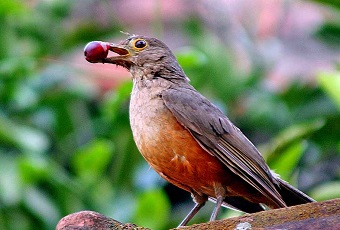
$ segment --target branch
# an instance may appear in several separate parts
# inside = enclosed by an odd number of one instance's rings
[[[284,208],[264,211],[252,214],[246,214],[239,217],[230,218],[211,222],[191,225],[186,227],[176,228],[177,229],[185,230],[222,229],[241,229],[245,230],[264,229],[321,229],[336,229],[339,227],[340,219],[340,198],[332,200],[312,203]],[[98,213],[90,211],[83,211],[81,212],[71,214],[61,219],[58,224],[56,230],[83,230],[87,229],[118,230],[126,230],[131,229],[148,230],[148,228],[140,227],[133,224],[124,224]]]
[[[113,219],[105,216],[99,213],[91,211],[82,211],[73,213],[62,218],[58,223],[55,230],[89,230],[93,229],[102,230],[150,230],[147,228],[139,227],[134,224],[129,224],[131,223],[124,224]]]
[[[312,203],[278,209],[274,209],[251,214],[247,214],[237,217],[205,223],[197,224],[180,229],[186,230],[221,229],[240,229],[244,230],[265,229],[314,229],[312,230],[321,229],[338,229],[340,221],[340,198],[332,200]]]

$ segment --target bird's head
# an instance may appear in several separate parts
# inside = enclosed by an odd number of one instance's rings
[[[96,60],[92,60],[89,62],[108,63],[115,64],[127,68],[133,76],[143,74],[145,78],[159,77],[175,79],[184,79],[188,80],[170,49],[161,41],[155,38],[151,38],[144,36],[133,35],[117,44],[112,43],[108,43],[108,49],[117,55],[110,56]]]

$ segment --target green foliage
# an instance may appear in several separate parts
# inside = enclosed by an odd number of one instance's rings
[[[170,210],[170,202],[166,199],[166,195],[163,190],[157,189],[152,190],[144,192],[140,194],[137,198],[138,202],[137,203],[136,212],[133,221],[141,226],[147,227],[151,229],[165,229],[167,226],[167,222],[169,218]]]
[[[137,150],[133,141],[128,118],[128,102],[132,84],[129,80],[102,96],[94,86],[89,87],[80,77],[89,62],[83,66],[68,60],[68,54],[79,51],[79,56],[83,46],[90,40],[98,40],[117,34],[122,27],[111,14],[109,23],[101,23],[101,17],[86,14],[77,15],[74,10],[86,3],[75,1],[35,1],[1,0],[0,5],[0,205],[0,229],[53,229],[60,218],[73,212],[84,210],[95,210],[123,222],[131,222],[156,229],[168,229],[181,221],[185,214],[176,212],[163,188],[165,183],[160,177],[151,171]],[[231,120],[257,145],[261,143],[261,149],[271,167],[285,179],[299,186],[318,200],[339,197],[339,169],[338,165],[340,149],[340,122],[339,73],[320,73],[314,86],[294,82],[281,92],[270,91],[264,87],[262,79],[268,68],[258,59],[247,72],[236,66],[231,50],[213,34],[205,31],[199,17],[190,17],[182,22],[191,46],[176,50],[177,57],[195,87],[228,114]],[[96,1],[103,9],[107,6],[105,1]],[[339,31],[333,28],[331,38]],[[317,1],[331,4],[336,1]],[[328,31],[321,36],[328,38]]]
[[[91,184],[102,178],[105,171],[113,156],[113,144],[107,140],[103,140],[97,139],[92,142],[87,144],[88,145],[82,147],[76,151],[72,157],[71,162],[77,177],[87,183]]]
[[[324,24],[316,33],[316,36],[321,40],[322,40],[327,44],[336,48],[340,41],[340,39],[338,35],[340,34],[340,24],[338,23],[326,23],[328,24]]]
[[[270,164],[278,160],[280,156],[279,155],[288,148],[292,146],[297,142],[300,142],[310,135],[323,127],[325,122],[321,119],[309,122],[300,124],[296,124],[289,127],[278,133],[276,137],[272,139],[268,144],[260,146],[260,150],[267,159],[267,162]]]
[[[340,196],[340,185],[339,181],[334,181],[332,182],[328,182],[320,185],[316,187],[311,190],[310,195],[314,198],[319,201],[333,199],[339,198]]]
[[[336,104],[339,110],[340,110],[340,96],[339,92],[340,86],[340,72],[336,73],[323,73],[319,74],[318,80],[321,87],[329,96],[329,97],[333,99],[333,100]]]
[[[327,5],[333,7],[337,9],[340,9],[340,2],[336,0],[310,0],[310,1],[318,3],[325,5]]]
[[[194,70],[194,69],[202,67],[202,66],[207,64],[208,60],[206,56],[203,52],[201,52],[193,47],[184,47],[179,50],[177,50],[176,55],[176,57],[179,63],[181,64],[182,68],[186,69],[186,70],[190,69]]]
[[[294,170],[298,164],[298,163],[306,149],[306,144],[302,141],[300,142],[296,142],[291,144],[283,151],[281,153],[279,157],[275,159],[275,161],[270,164],[273,169],[275,169],[275,171],[280,172],[280,177],[286,181],[290,181],[292,175],[291,175]]]

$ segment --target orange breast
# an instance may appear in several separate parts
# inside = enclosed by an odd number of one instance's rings
[[[226,167],[215,157],[211,155],[202,148],[192,136],[173,116],[170,111],[166,110],[161,113],[158,111],[157,119],[153,119],[152,123],[149,124],[147,128],[143,128],[144,131],[140,132],[135,130],[134,133],[137,146],[144,157],[156,172],[157,172],[165,179],[179,187],[190,192],[193,190],[200,194],[205,194],[215,197],[214,183],[227,184],[229,179],[226,171]]]

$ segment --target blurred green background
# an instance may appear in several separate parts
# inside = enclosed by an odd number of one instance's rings
[[[138,152],[133,141],[128,120],[128,107],[131,85],[128,72],[114,66],[87,63],[83,57],[83,48],[89,41],[98,40],[116,42],[127,37],[119,31],[158,37],[165,41],[175,53],[180,63],[196,88],[221,108],[229,117],[260,149],[270,166],[285,179],[319,201],[340,197],[340,4],[334,0],[306,1],[265,0],[227,1],[178,1],[149,0],[145,1],[119,0],[114,1],[22,0],[1,0],[0,6],[0,229],[54,229],[60,218],[71,213],[83,210],[94,210],[122,222],[131,222],[154,229],[166,229],[177,226],[193,205],[189,194],[166,183],[146,163]],[[194,219],[195,223],[207,221],[214,205],[209,203]],[[220,218],[238,214],[224,208]]]

